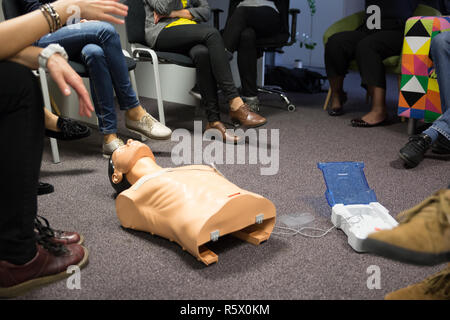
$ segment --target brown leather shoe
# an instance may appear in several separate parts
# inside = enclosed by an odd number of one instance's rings
[[[235,144],[242,140],[242,137],[237,136],[229,133],[226,131],[227,129],[222,122],[218,121],[214,122],[209,122],[206,127],[206,131],[210,129],[215,129],[219,131],[222,137],[223,142],[228,143],[233,143]]]
[[[232,120],[237,121],[242,125],[248,127],[257,127],[265,124],[267,121],[265,118],[251,111],[250,107],[245,103],[238,109],[239,110],[233,111],[230,110],[230,116]]]
[[[50,238],[52,242],[57,243],[64,245],[73,244],[77,244],[81,245],[84,241],[84,237],[76,232],[57,230],[51,228],[47,219],[37,214],[35,221],[35,228],[36,236],[38,240],[43,237]]]
[[[88,260],[88,252],[86,248],[77,244],[65,245],[65,252],[58,255],[52,253],[40,245],[37,245],[38,254],[30,261],[23,265],[15,265],[6,261],[0,261],[0,298],[8,298],[15,297],[35,288],[70,276],[66,269],[70,266],[75,265],[81,268],[87,264]]]

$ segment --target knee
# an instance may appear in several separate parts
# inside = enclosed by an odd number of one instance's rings
[[[240,41],[241,45],[250,44],[255,44],[256,42],[256,34],[253,28],[245,28],[247,29],[243,30],[240,36]]]
[[[200,61],[205,61],[209,62],[209,51],[207,47],[203,45],[197,45],[191,49],[190,54],[191,57],[196,64],[202,62]]]
[[[205,29],[206,37],[209,39],[213,39],[217,40],[217,39],[221,40],[221,35],[219,31],[215,28],[213,27],[209,27]]]
[[[100,21],[98,22],[94,22],[97,24],[96,29],[101,33],[105,35],[111,36],[114,35],[114,36],[117,35],[117,31],[116,30],[110,23]]]
[[[442,32],[431,39],[431,50],[435,52],[443,51],[447,49],[445,48],[448,48],[450,43],[450,33],[448,32]]]
[[[105,59],[105,55],[103,49],[99,46],[95,44],[89,44],[85,46],[84,46],[81,52],[82,54],[83,59],[88,66],[91,62],[100,60],[101,59]]]

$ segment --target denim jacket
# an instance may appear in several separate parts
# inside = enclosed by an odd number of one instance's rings
[[[153,48],[160,32],[169,24],[178,19],[179,18],[163,18],[155,25],[153,13],[155,11],[160,14],[165,15],[169,15],[172,11],[184,9],[183,8],[181,0],[142,0],[144,3],[146,13],[145,28],[145,38],[148,45]],[[209,20],[211,11],[207,0],[188,0],[186,8],[191,14],[196,22],[206,22]]]

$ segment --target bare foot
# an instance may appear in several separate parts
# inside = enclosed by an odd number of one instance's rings
[[[59,132],[60,132],[60,130],[57,126],[57,122],[59,117],[46,109],[45,107],[44,110],[45,128],[52,131]]]
[[[386,112],[378,112],[370,111],[370,112],[363,116],[361,119],[367,123],[371,125],[374,125],[383,122],[385,119],[386,121],[387,116]]]

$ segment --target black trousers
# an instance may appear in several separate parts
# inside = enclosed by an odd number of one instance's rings
[[[272,8],[267,6],[260,7],[237,7],[232,16],[228,20],[224,30],[223,37],[225,45],[228,51],[233,52],[238,51],[238,65],[242,88],[242,95],[249,97],[257,96],[257,47],[256,40],[262,38],[267,38],[275,35],[281,32],[281,20],[278,12]]]
[[[44,127],[43,99],[38,81],[28,68],[12,62],[0,62],[0,137],[0,167],[2,171],[2,189],[0,197],[0,260],[5,260],[15,264],[23,264],[31,260],[36,254],[36,243],[34,231],[34,221],[37,211],[37,187],[41,162],[43,145]]]
[[[341,32],[330,37],[325,48],[325,65],[328,78],[332,78],[340,76],[345,76],[348,71],[349,65],[352,60],[356,59],[362,80],[362,87],[372,86],[386,88],[385,68],[383,64],[383,60],[391,56],[400,55],[402,50],[404,31],[403,29],[368,31],[365,27],[358,30]]]
[[[197,81],[206,111],[207,117],[209,122],[220,121],[220,112],[218,103],[217,88],[219,86],[228,101],[240,96],[234,83],[228,58],[225,49],[222,38],[218,30],[210,26],[199,24],[193,25],[181,25],[163,29],[158,36],[155,46],[155,50],[179,53],[188,55],[192,58],[197,69]]]

